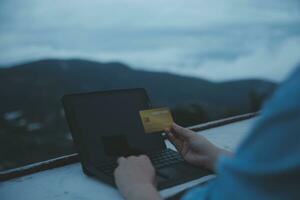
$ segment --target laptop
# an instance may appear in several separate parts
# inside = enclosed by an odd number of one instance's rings
[[[117,158],[121,156],[139,155],[143,154],[149,157],[156,170],[157,176],[157,185],[158,189],[162,189],[184,183],[213,173],[204,169],[200,169],[184,161],[180,154],[173,150],[166,147],[162,133],[146,134],[138,111],[151,109],[151,103],[144,88],[132,89],[118,90],[73,94],[63,96],[62,100],[70,130],[78,153],[83,171],[86,175],[93,176],[105,183],[115,186],[113,173],[117,165]]]

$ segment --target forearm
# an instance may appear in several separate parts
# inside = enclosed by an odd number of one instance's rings
[[[128,191],[128,193],[127,194],[123,194],[126,200],[142,200],[140,199],[147,200],[162,200],[162,199],[156,188],[151,184],[143,184],[145,185],[140,185],[135,187],[131,187],[133,188],[132,191]]]
[[[216,147],[216,152],[213,159],[211,166],[211,169],[216,172],[217,165],[218,161],[219,160],[221,156],[225,155],[226,156],[233,156],[233,153],[232,152],[222,148]]]

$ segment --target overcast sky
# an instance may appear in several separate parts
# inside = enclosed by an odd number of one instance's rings
[[[49,1],[35,0],[0,0],[0,65],[7,66],[17,63],[45,58],[84,58],[99,61],[121,61],[135,68],[140,69],[159,71],[166,71],[185,75],[201,77],[218,81],[247,78],[264,78],[277,81],[281,81],[300,61],[300,0],[294,0],[153,0],[149,1],[137,0],[53,0]]]

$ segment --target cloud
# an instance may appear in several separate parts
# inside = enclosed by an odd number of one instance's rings
[[[0,5],[0,64],[4,66],[19,62],[50,57],[65,58],[79,57],[102,61],[116,60],[127,63],[138,69],[163,71],[213,79],[218,81],[251,77],[257,77],[275,80],[282,80],[284,74],[288,73],[299,59],[297,55],[300,35],[300,28],[297,28],[300,21],[300,4],[298,0],[281,1],[277,0],[241,0],[192,0],[188,1],[170,0],[155,0],[151,1],[129,0],[111,0],[107,1],[89,0],[54,0],[50,1],[30,0],[23,1],[11,0],[1,0]]]
[[[268,79],[274,81],[281,81],[285,79],[298,64],[300,64],[299,54],[300,50],[300,37],[295,37],[297,38],[292,38],[285,41],[277,47],[271,50],[263,46],[257,48],[256,51],[249,55],[241,57],[232,62],[220,61],[210,61],[195,70],[195,69],[187,71],[183,69],[180,73],[192,76],[209,78],[207,79],[218,81],[222,81],[235,79],[252,78],[261,78]]]
[[[181,28],[186,27],[213,26],[225,23],[276,22],[289,21],[299,18],[299,1],[295,0],[280,1],[278,0],[267,0],[263,1],[255,0],[213,0],[209,1],[205,0],[192,0],[188,1],[170,0],[155,0],[151,1],[129,0],[111,0],[107,1],[89,0],[53,0],[50,2],[46,1],[34,0],[19,1],[15,0],[3,0],[0,10],[1,12],[2,24],[13,22],[13,27],[33,29],[70,28],[83,28],[87,29],[102,28],[113,28],[120,27],[124,28],[137,27],[177,27]]]

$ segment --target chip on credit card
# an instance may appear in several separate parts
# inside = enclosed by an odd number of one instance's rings
[[[172,128],[171,127],[174,121],[173,122],[173,118],[170,109],[166,107],[162,107],[164,108],[159,108],[146,110],[140,111],[140,116],[146,133],[153,133],[163,131],[166,129]]]

